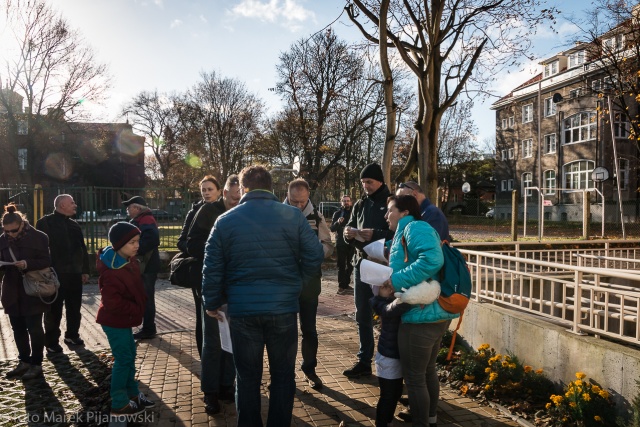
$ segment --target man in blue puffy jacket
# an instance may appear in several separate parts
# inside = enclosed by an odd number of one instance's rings
[[[298,339],[297,316],[299,309],[298,299],[304,282],[319,275],[324,255],[322,246],[300,209],[280,203],[272,191],[272,178],[263,166],[248,166],[240,173],[240,185],[244,195],[237,207],[219,216],[209,237],[205,250],[202,291],[203,303],[208,315],[222,319],[217,310],[226,302],[228,307],[233,355],[237,373],[236,398],[237,426],[262,426],[260,396],[264,346],[267,348],[271,380],[269,409],[267,426],[290,426],[295,392],[295,365]]]

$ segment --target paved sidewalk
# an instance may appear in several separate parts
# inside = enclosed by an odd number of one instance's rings
[[[138,343],[138,364],[141,389],[160,404],[148,412],[147,426],[235,426],[236,421],[234,404],[224,404],[222,414],[210,417],[205,413],[199,383],[200,365],[193,332],[195,320],[194,307],[191,291],[173,286],[166,281],[158,281],[156,295],[159,336],[154,339]],[[325,274],[318,313],[319,348],[317,373],[323,379],[325,386],[320,392],[310,389],[304,380],[302,372],[297,368],[296,392],[292,426],[337,426],[342,420],[349,426],[375,426],[375,408],[379,393],[376,376],[351,381],[342,375],[342,371],[354,363],[358,347],[358,338],[353,317],[353,297],[349,295],[336,295],[337,285],[336,270],[327,270]],[[437,425],[442,427],[459,426],[518,426],[516,422],[498,411],[458,395],[454,390],[442,386]],[[99,294],[96,283],[85,286],[81,335],[85,341],[87,348],[99,356],[88,360],[86,353],[92,353],[64,346],[66,355],[71,362],[79,357],[88,368],[79,372],[80,381],[91,381],[91,366],[98,366],[103,350],[109,350],[106,338],[94,320],[99,300]],[[23,406],[24,393],[16,389],[9,401],[0,399],[2,406],[9,405],[13,408],[0,408],[0,418],[8,412],[17,426],[37,426],[42,424],[25,421],[27,413],[32,413]],[[16,351],[8,319],[0,308],[0,359],[15,359]],[[56,375],[60,377],[50,394],[54,398],[74,390],[74,386],[66,380],[58,364],[53,368],[51,362],[45,361],[45,375],[52,384],[51,376]],[[265,421],[268,404],[268,362],[265,355],[264,375],[262,383],[262,407]],[[84,406],[82,396],[75,396],[75,405],[63,404],[68,414]],[[45,425],[83,425],[74,423],[50,424]],[[409,425],[395,420],[395,426]],[[0,366],[0,375],[4,376],[4,368]],[[20,382],[14,382],[17,389]]]

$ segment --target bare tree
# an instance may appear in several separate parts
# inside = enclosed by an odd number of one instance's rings
[[[551,9],[538,10],[539,0],[485,0],[457,1],[435,0],[430,2],[415,0],[395,0],[390,2],[387,16],[381,18],[381,0],[354,0],[348,3],[346,10],[350,18],[358,27],[367,40],[378,45],[389,45],[395,48],[408,68],[414,73],[418,81],[418,116],[416,122],[417,133],[411,155],[405,169],[397,179],[403,179],[417,166],[420,183],[427,189],[428,196],[435,200],[438,182],[437,175],[437,151],[441,120],[445,111],[455,103],[459,95],[473,84],[480,91],[486,90],[486,83],[504,67],[515,63],[528,51],[530,36],[544,19],[552,19],[555,11]],[[380,29],[381,22],[387,20],[386,28]]]

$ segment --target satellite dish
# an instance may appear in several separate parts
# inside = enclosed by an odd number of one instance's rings
[[[608,180],[610,176],[608,170],[604,167],[596,167],[592,172],[591,176],[593,181],[596,182],[602,182]]]
[[[561,94],[559,93],[555,93],[552,98],[552,99],[554,103],[558,103],[564,100]]]
[[[301,168],[300,160],[299,156],[295,156],[294,159],[292,166],[293,171],[296,176],[300,173],[300,166]]]
[[[470,192],[471,188],[470,184],[467,182],[465,182],[462,186],[462,192],[465,193],[465,194]]]

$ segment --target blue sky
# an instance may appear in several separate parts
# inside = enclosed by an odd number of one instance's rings
[[[249,90],[259,95],[273,112],[280,106],[279,98],[268,90],[275,82],[275,68],[280,52],[288,50],[292,43],[323,28],[339,16],[345,4],[345,0],[49,0],[50,4],[59,9],[74,28],[78,29],[96,52],[100,61],[108,63],[114,79],[114,86],[106,109],[102,109],[100,120],[112,121],[122,105],[140,91],[156,89],[161,92],[184,91],[197,82],[202,71],[216,71],[227,77],[233,77],[245,82]],[[576,29],[564,19],[559,19],[557,27],[558,35],[541,28],[535,41],[535,52],[540,59],[564,48],[563,44]],[[494,87],[498,94],[503,95],[538,72],[537,61],[533,61],[522,68],[499,78]],[[494,137],[494,112],[488,109],[492,101],[475,104],[474,119],[479,129],[478,140]],[[360,35],[344,15],[332,27],[341,38],[356,40]],[[561,9],[566,16],[589,6],[577,0],[568,0],[561,2],[553,1],[548,3]]]

